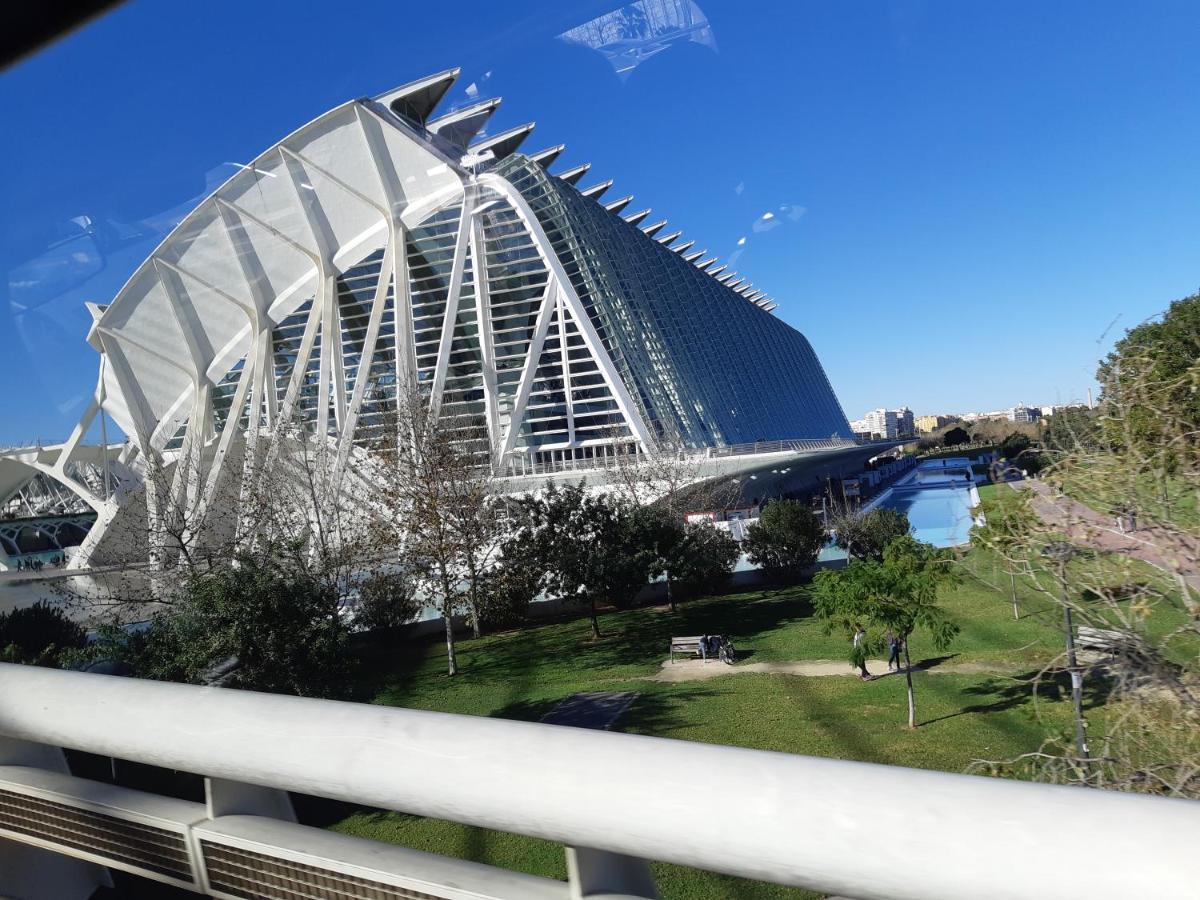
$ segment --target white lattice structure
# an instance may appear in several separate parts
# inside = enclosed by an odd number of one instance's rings
[[[697,450],[765,437],[818,439],[831,447],[845,447],[849,429],[805,338],[769,314],[775,303],[686,242],[673,247],[681,232],[660,235],[667,222],[641,225],[649,210],[621,217],[629,198],[601,205],[610,181],[579,190],[586,163],[553,176],[545,170],[564,148],[516,155],[532,123],[474,141],[500,103],[490,99],[433,119],[433,111],[456,79],[453,69],[378,96],[345,103],[308,123],[244,166],[181,221],[107,305],[89,304],[95,320],[87,339],[102,357],[95,397],[68,441],[58,448],[23,451],[18,464],[58,480],[98,514],[98,522],[73,564],[85,565],[133,495],[152,522],[166,508],[203,511],[262,459],[265,438],[297,423],[329,451],[334,484],[340,484],[355,449],[370,445],[400,401],[415,391],[490,456],[485,462],[501,474],[601,467],[619,450],[652,453],[665,428]],[[764,359],[739,351],[739,382],[686,337],[702,311],[729,329],[713,346],[738,335]],[[97,419],[114,421],[130,440],[115,453],[81,444]],[[764,377],[804,382],[804,397],[783,382],[774,387],[791,414],[776,416]],[[138,491],[148,467],[160,467],[170,486]],[[625,285],[621,268],[653,271],[642,286]],[[792,430],[766,434],[782,419]]]

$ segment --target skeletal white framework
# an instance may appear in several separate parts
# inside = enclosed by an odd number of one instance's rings
[[[510,471],[536,455],[537,461],[600,459],[623,448],[653,454],[656,440],[537,216],[519,189],[480,161],[499,161],[513,154],[534,128],[532,122],[476,140],[501,101],[492,98],[434,118],[434,111],[459,75],[454,68],[374,97],[346,102],[306,124],[239,169],[179,223],[108,304],[88,304],[94,319],[87,341],[100,353],[99,379],[90,403],[65,444],[4,454],[0,467],[0,503],[8,503],[36,477],[39,490],[96,512],[98,522],[84,547],[89,552],[145,475],[148,460],[160,460],[172,475],[169,500],[178,508],[202,510],[212,503],[230,469],[254,461],[264,435],[297,420],[332,448],[335,484],[356,449],[370,444],[388,411],[406,391],[420,390],[438,415],[472,421],[495,469]],[[666,219],[642,226],[649,209],[623,218],[715,278],[726,268],[702,253],[688,253],[680,230],[663,235]],[[128,439],[122,446],[84,444],[97,419],[114,422]],[[617,218],[632,198],[600,204],[611,180],[579,191]],[[731,294],[768,312],[776,305],[760,291],[746,292],[740,280],[726,285]],[[554,176],[576,186],[591,167],[582,163]],[[560,145],[527,156],[544,168],[565,149]],[[165,498],[145,490],[145,514],[154,519]]]

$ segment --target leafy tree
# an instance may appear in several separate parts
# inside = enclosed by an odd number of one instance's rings
[[[708,592],[725,585],[741,553],[738,543],[726,532],[718,529],[707,522],[685,524],[682,538],[673,562],[675,575],[686,596],[693,596],[702,592]]]
[[[718,587],[726,581],[740,554],[737,542],[725,532],[706,522],[685,524],[662,507],[652,506],[635,510],[639,540],[648,563],[648,577],[663,577],[666,583],[668,606],[674,612],[677,608],[677,600],[704,590]]]
[[[481,626],[489,630],[518,627],[528,619],[530,605],[540,593],[545,565],[527,553],[512,552],[498,558],[493,565],[483,573],[480,581],[478,610],[481,620]]]
[[[1043,462],[1040,454],[1029,436],[1019,432],[1013,432],[1006,436],[999,446],[999,453],[1014,465],[1032,474],[1039,472],[1043,467]]]
[[[224,566],[190,578],[169,610],[159,613],[146,630],[132,634],[111,628],[104,630],[89,656],[128,662],[141,677],[203,684],[214,668],[234,658],[238,664],[230,683],[239,688],[304,696],[341,697],[348,693],[348,630],[341,618],[338,594],[332,587],[286,565],[260,557],[241,556],[236,566]]]
[[[944,433],[941,440],[944,447],[951,447],[970,443],[971,438],[969,433],[962,427],[957,426]]]
[[[868,654],[881,650],[886,631],[890,631],[902,641],[907,687],[909,728],[916,728],[916,711],[909,650],[912,635],[919,629],[926,630],[935,649],[944,650],[960,629],[936,602],[942,586],[956,582],[958,577],[951,552],[936,549],[905,534],[887,546],[882,562],[857,559],[844,569],[820,571],[814,580],[812,595],[818,616],[825,620],[829,629],[840,627],[850,636],[859,626],[867,630],[866,638],[853,647],[850,658],[853,665],[862,665]]]
[[[1191,424],[1191,444],[1195,444],[1195,425],[1200,422],[1200,364],[1200,297],[1198,293],[1172,303],[1160,320],[1144,323],[1128,331],[1099,366],[1097,378],[1102,387],[1102,400],[1115,402],[1121,411],[1119,416],[1105,416],[1100,423],[1107,441],[1132,448],[1150,448],[1160,444],[1163,436],[1161,420],[1165,414]]]
[[[747,532],[746,547],[748,559],[773,576],[795,577],[814,564],[826,539],[825,530],[820,520],[805,503],[794,500],[776,500],[764,508],[757,522]]]
[[[84,647],[88,641],[85,629],[67,617],[58,607],[40,601],[36,604],[0,615],[0,658],[7,662],[30,663],[41,665],[58,665],[63,654],[70,650]]]
[[[588,495],[579,484],[560,489],[549,482],[542,496],[527,495],[518,501],[514,510],[517,529],[505,542],[502,552],[506,554],[518,543],[525,542],[525,553],[533,552],[545,566],[544,585],[549,592],[565,599],[575,599],[588,605],[593,637],[601,637],[597,613],[598,604],[628,605],[638,590],[646,583],[651,554],[641,542],[642,530],[630,506],[605,497]]]
[[[835,518],[836,542],[852,558],[867,559],[879,562],[883,560],[885,548],[894,540],[910,533],[911,527],[906,515],[894,509],[883,507],[877,507],[865,513],[848,513]]]
[[[655,506],[632,507],[632,514],[639,542],[644,549],[647,561],[647,575],[651,578],[662,576],[665,580],[668,605],[672,612],[676,611],[675,585],[682,565],[686,564],[686,533],[682,521],[668,509]]]
[[[398,627],[412,621],[421,610],[422,604],[417,598],[416,584],[408,572],[396,571],[392,572],[372,572],[358,584],[359,601],[355,609],[354,624],[366,630],[388,629]]]
[[[1060,409],[1044,420],[1042,444],[1054,460],[1080,449],[1099,450],[1100,432],[1096,410],[1085,407]]]

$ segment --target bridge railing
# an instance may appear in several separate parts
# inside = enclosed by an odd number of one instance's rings
[[[411,897],[416,878],[425,897],[654,897],[647,859],[870,900],[1013,900],[1195,897],[1194,848],[1200,845],[1200,807],[1188,801],[927,771],[531,723],[0,665],[0,837],[127,869],[121,844],[126,820],[154,832],[160,879],[219,896],[238,896],[229,879],[322,876],[408,884],[408,891],[377,896]],[[546,839],[568,847],[569,884],[496,870],[297,826],[272,791],[290,791]],[[208,804],[191,804],[127,790],[112,800],[111,787],[39,770],[46,748],[70,748],[209,776]],[[98,835],[79,826],[65,839],[46,829],[31,835],[30,807],[69,825],[83,809],[117,823]],[[484,893],[462,889],[473,878]]]

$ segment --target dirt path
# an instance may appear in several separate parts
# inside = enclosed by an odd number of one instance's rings
[[[1142,528],[1131,534],[1118,531],[1114,520],[1071,498],[1057,494],[1045,483],[1036,479],[1008,483],[1014,489],[1034,492],[1033,509],[1044,522],[1063,531],[1071,541],[1101,550],[1129,555],[1172,575],[1183,578],[1192,592],[1200,592],[1200,577],[1195,572],[1196,547],[1180,544],[1180,536],[1169,535],[1161,529],[1151,526]]]
[[[857,671],[846,660],[806,660],[802,661],[743,663],[729,666],[718,661],[680,660],[673,662],[668,660],[663,663],[659,672],[646,680],[670,683],[701,681],[726,675],[756,673],[814,677],[838,676],[857,677]],[[924,670],[914,667],[915,671],[952,674],[1014,674],[1012,669],[975,663],[948,663]],[[868,661],[868,669],[872,674],[872,680],[901,672],[888,672],[886,660]]]

